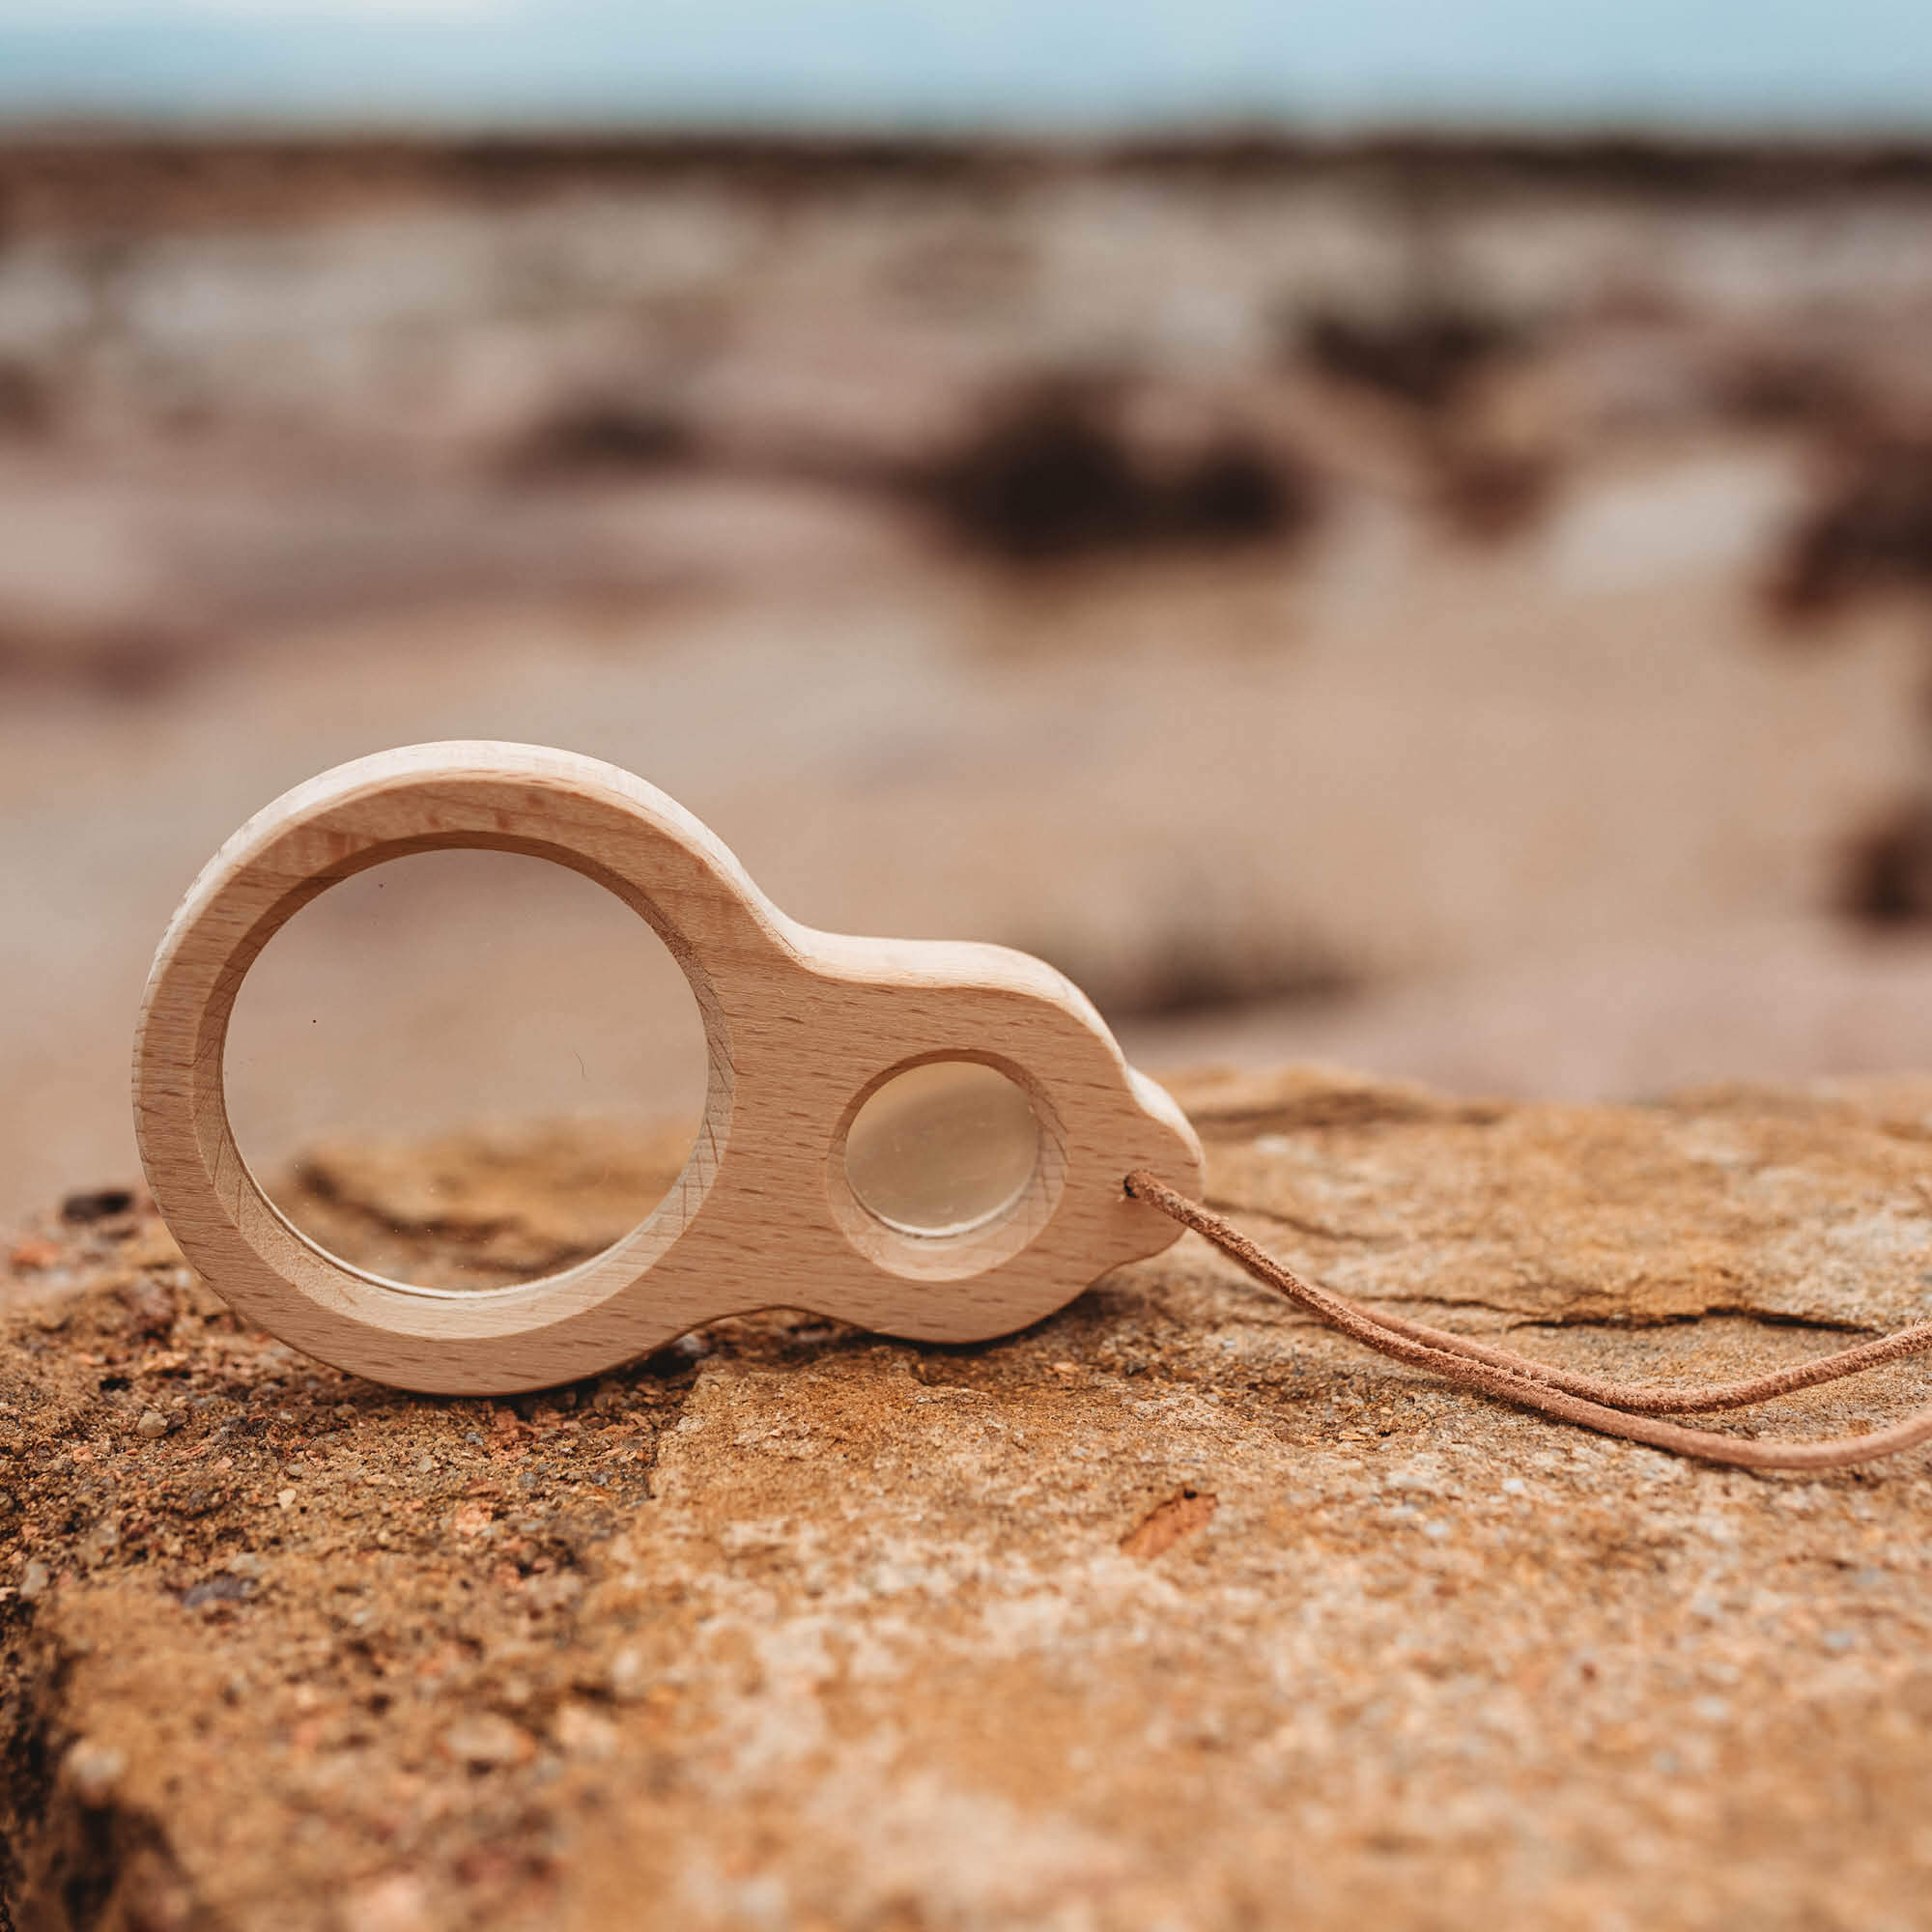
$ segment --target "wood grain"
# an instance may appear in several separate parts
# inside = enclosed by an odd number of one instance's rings
[[[196,879],[162,939],[143,1000],[133,1053],[136,1128],[152,1191],[185,1254],[237,1311],[284,1340],[337,1366],[399,1386],[448,1393],[504,1393],[590,1376],[723,1315],[794,1305],[892,1334],[945,1343],[982,1340],[1042,1319],[1113,1265],[1157,1252],[1178,1236],[1174,1222],[1124,1194],[1124,1174],[1148,1166],[1189,1192],[1201,1183],[1200,1144],[1171,1097],[1129,1066],[1086,997],[1043,961],[989,945],[863,939],[812,931],[781,914],[707,829],[659,790],[611,765],[557,750],[481,741],[413,746],[360,759],[301,784],[248,820]],[[305,1238],[271,1206],[237,1148],[223,1095],[223,1053],[236,993],[260,950],[301,905],[355,871],[415,851],[482,846],[551,859],[604,884],[652,925],[683,967],[705,1022],[709,1067],[705,1115],[687,1167],[659,1208],[602,1255],[547,1279],[481,1293],[412,1289],[350,1267]],[[998,1217],[956,1236],[907,1236],[869,1214],[844,1180],[844,1137],[861,1104],[906,1066],[955,1057],[992,1065],[1026,1090],[1041,1126],[1040,1163],[1029,1190]]]

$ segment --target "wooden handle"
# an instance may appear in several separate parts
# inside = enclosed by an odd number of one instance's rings
[[[894,1334],[947,1343],[986,1339],[1044,1318],[1109,1267],[1160,1250],[1178,1236],[1175,1223],[1123,1191],[1129,1170],[1149,1167],[1190,1193],[1201,1186],[1200,1143],[1171,1097],[1129,1066],[1089,1001],[1060,973],[1031,956],[994,946],[848,938],[805,928],[777,911],[707,828],[654,787],[610,764],[559,751],[480,740],[407,747],[344,765],[292,790],[242,826],[196,879],[163,937],[143,998],[133,1055],[136,1131],[153,1194],[185,1254],[236,1310],[285,1341],[339,1367],[406,1388],[496,1394],[590,1377],[724,1314],[793,1305]],[[668,1196],[636,1228],[598,1257],[554,1276],[496,1291],[409,1289],[345,1264],[298,1233],[268,1200],[238,1150],[226,1111],[222,1059],[241,980],[276,929],[326,888],[364,868],[412,852],[466,845],[526,853],[570,867],[611,890],[656,929],[684,970],[704,1018],[710,1065],[704,1118],[690,1159]],[[845,1137],[862,1103],[895,1073],[936,1059],[984,1062],[1024,1089],[1040,1127],[1039,1160],[1024,1192],[992,1218],[958,1235],[908,1235],[867,1210],[845,1179]]]

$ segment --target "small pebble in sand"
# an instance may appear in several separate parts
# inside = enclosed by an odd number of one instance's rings
[[[84,1738],[71,1747],[64,1762],[67,1780],[83,1804],[98,1809],[111,1802],[128,1764],[126,1753],[116,1747]]]
[[[596,1762],[608,1761],[616,1755],[620,1741],[617,1727],[586,1705],[572,1702],[563,1706],[553,1722],[552,1734],[558,1746],[573,1756]]]
[[[168,1424],[165,1417],[158,1409],[149,1408],[142,1413],[134,1426],[135,1434],[144,1439],[155,1440],[167,1435]]]
[[[31,1602],[44,1595],[50,1584],[50,1575],[46,1565],[35,1559],[25,1565],[17,1590],[20,1600]]]
[[[526,1731],[510,1720],[496,1714],[484,1713],[449,1725],[439,1742],[445,1756],[474,1768],[487,1769],[524,1763],[534,1751],[534,1742]]]
[[[617,1652],[608,1666],[607,1687],[611,1697],[620,1702],[636,1701],[643,1697],[649,1689],[650,1675],[645,1659],[634,1649],[626,1648]]]
[[[297,1500],[297,1492],[292,1488],[285,1488],[278,1492],[276,1499],[277,1506],[281,1509],[287,1510],[293,1507]]]
[[[343,1922],[348,1932],[427,1932],[435,1923],[422,1881],[410,1874],[396,1874],[369,1883],[351,1894],[344,1908]]]

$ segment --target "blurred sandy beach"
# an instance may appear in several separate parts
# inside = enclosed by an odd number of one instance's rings
[[[0,1218],[134,1174],[124,1069],[139,984],[174,900],[226,834],[281,789],[336,761],[408,740],[476,735],[569,745],[640,772],[708,820],[787,912],[835,929],[993,938],[1044,953],[1089,987],[1143,1065],[1322,1058],[1476,1090],[1621,1097],[1726,1078],[1823,1078],[1932,1065],[1932,838],[1923,828],[1932,566],[1932,155],[1882,149],[1561,143],[1151,143],[1118,149],[929,143],[128,141],[66,137],[0,149]],[[620,910],[523,862],[420,863],[387,901],[343,892],[303,916],[301,956],[266,962],[230,1066],[246,1145],[268,1162],[336,1127],[413,1133],[489,1113],[689,1112],[699,1076],[689,1000]]]

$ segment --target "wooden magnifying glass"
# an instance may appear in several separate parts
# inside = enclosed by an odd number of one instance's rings
[[[1043,1319],[1108,1268],[1166,1248],[1180,1229],[1122,1187],[1128,1171],[1149,1167],[1198,1192],[1202,1149],[1171,1096],[1129,1065],[1085,995],[1046,963],[999,946],[841,937],[802,926],[772,906],[718,838],[661,791],[614,766],[561,751],[480,740],[407,747],[340,766],[288,792],[242,826],[196,879],[163,936],[142,1002],[134,1051],[135,1129],[155,1200],[189,1262],[242,1315],[332,1365],[402,1387],[447,1393],[504,1393],[591,1377],[723,1315],[793,1305],[895,1336],[952,1343],[988,1339]],[[479,846],[551,859],[605,885],[655,929],[685,972],[706,1028],[709,1076],[702,1123],[684,1172],[655,1210],[600,1255],[547,1278],[496,1290],[412,1288],[348,1265],[298,1232],[271,1204],[237,1148],[223,1094],[223,1054],[236,995],[255,957],[297,910],[345,877],[408,853]],[[939,1176],[885,1173],[895,1142],[923,1141],[929,1168],[984,1131],[1003,1136],[989,1170],[994,1195],[962,1203]],[[1000,1112],[1004,1082],[1020,1097]]]

